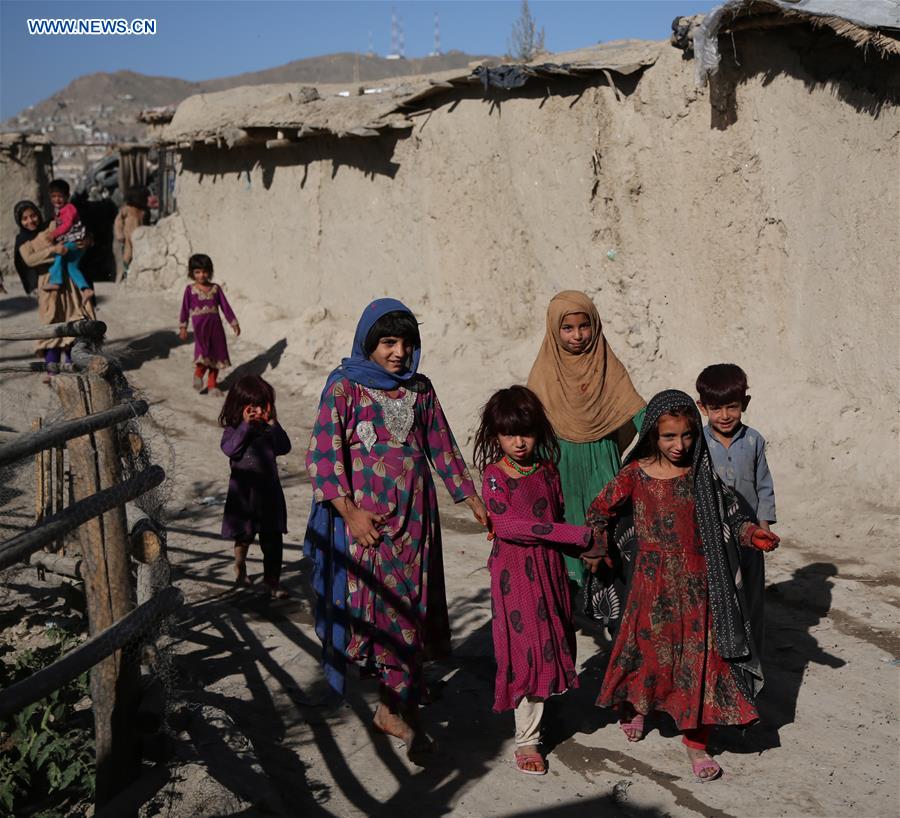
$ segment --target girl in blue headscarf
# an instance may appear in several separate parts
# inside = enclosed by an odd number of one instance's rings
[[[399,300],[384,298],[368,305],[357,326],[351,354],[326,380],[305,463],[314,487],[313,503],[303,551],[314,561],[317,633],[323,644],[323,662],[327,679],[334,689],[342,694],[347,658],[380,678],[382,696],[374,717],[375,728],[401,739],[410,753],[428,746],[423,738],[416,742],[417,708],[423,689],[422,665],[426,658],[437,658],[449,652],[450,640],[436,491],[430,469],[435,468],[456,503],[466,501],[479,523],[487,526],[487,515],[430,381],[418,372],[420,341],[416,318]]]

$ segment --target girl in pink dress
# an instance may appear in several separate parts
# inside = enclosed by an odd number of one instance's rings
[[[541,721],[545,699],[578,686],[575,664],[575,641],[564,553],[574,557],[592,545],[591,528],[565,523],[560,477],[554,464],[560,454],[556,437],[537,396],[524,386],[515,386],[495,392],[484,408],[475,443],[475,461],[483,476],[483,495],[490,516],[493,547],[488,563],[491,576],[492,632],[497,667],[494,708],[496,712],[515,709],[517,770],[527,775],[543,775],[548,770],[539,749]]]

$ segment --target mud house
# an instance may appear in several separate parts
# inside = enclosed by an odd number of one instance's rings
[[[210,253],[247,330],[266,342],[281,338],[312,367],[329,365],[345,352],[358,311],[370,297],[398,293],[420,314],[429,372],[440,368],[442,381],[463,396],[453,426],[464,430],[492,386],[525,379],[543,330],[545,302],[559,288],[583,288],[597,300],[607,333],[646,396],[668,385],[691,389],[697,371],[712,361],[736,360],[751,373],[756,423],[766,429],[785,490],[811,480],[818,490],[823,532],[832,528],[848,489],[883,510],[895,501],[896,457],[875,463],[861,453],[879,449],[887,429],[897,436],[898,332],[898,155],[900,59],[896,5],[860,2],[858,20],[837,16],[826,0],[793,3],[732,1],[704,19],[679,20],[672,43],[623,42],[545,58],[547,63],[346,87],[255,86],[188,98],[162,134],[178,152],[177,212],[138,240],[133,273],[138,284],[179,288],[189,252]],[[321,375],[311,368],[310,393]]]

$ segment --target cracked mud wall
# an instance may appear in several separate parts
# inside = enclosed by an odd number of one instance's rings
[[[842,47],[838,55],[850,65],[837,80],[821,79],[807,49],[785,36],[757,41],[752,33],[738,38],[715,91],[720,107],[693,84],[693,65],[665,43],[637,86],[560,85],[507,99],[461,98],[417,117],[408,139],[308,140],[291,149],[231,151],[199,150],[185,154],[178,182],[179,211],[192,252],[209,252],[246,331],[268,343],[284,337],[306,364],[295,376],[311,399],[319,390],[323,371],[348,352],[355,320],[368,299],[390,293],[406,300],[423,322],[424,370],[433,374],[462,444],[470,437],[478,408],[494,388],[525,379],[542,336],[547,299],[560,288],[582,288],[594,296],[609,339],[645,396],[671,385],[692,392],[695,376],[708,362],[735,361],[749,373],[753,401],[746,419],[767,437],[784,517],[801,497],[806,511],[820,509],[812,536],[826,536],[859,500],[884,513],[896,502],[897,458],[872,456],[896,445],[900,337],[898,333],[898,109],[853,79],[861,55]]]

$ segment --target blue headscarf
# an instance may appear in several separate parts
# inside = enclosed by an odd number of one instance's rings
[[[316,594],[315,615],[315,630],[323,646],[322,659],[326,680],[337,693],[343,694],[346,669],[345,651],[350,633],[347,609],[347,569],[349,540],[343,519],[334,509],[330,501],[320,503],[313,499],[304,544],[304,554],[313,561],[313,586]],[[413,350],[409,367],[400,373],[391,373],[367,357],[364,346],[368,334],[377,321],[392,312],[413,313],[401,302],[390,297],[372,301],[365,309],[357,325],[350,356],[328,375],[322,395],[323,400],[328,391],[337,381],[345,378],[366,387],[390,391],[416,377],[421,351],[418,345]]]
[[[328,377],[323,395],[336,381],[345,378],[366,387],[390,391],[415,377],[420,359],[421,348],[417,345],[413,350],[409,368],[400,373],[391,373],[367,357],[364,346],[367,337],[375,323],[389,313],[396,312],[407,313],[415,319],[410,309],[398,300],[390,298],[380,298],[370,303],[365,309],[358,322],[353,341],[350,357],[344,358],[339,366]]]

